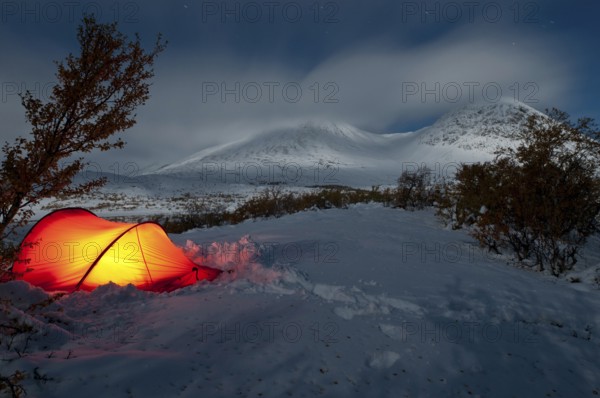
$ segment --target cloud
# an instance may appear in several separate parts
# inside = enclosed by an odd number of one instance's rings
[[[462,28],[425,45],[392,49],[370,45],[365,45],[353,51],[335,55],[312,72],[307,79],[318,81],[333,76],[340,87],[340,98],[339,117],[351,123],[383,129],[395,120],[405,120],[409,122],[437,115],[468,102],[494,102],[501,96],[514,98],[526,102],[535,107],[560,102],[574,87],[574,66],[572,60],[561,57],[556,49],[561,47],[561,42],[552,38],[530,35],[514,39],[500,31],[485,31],[480,28]]]

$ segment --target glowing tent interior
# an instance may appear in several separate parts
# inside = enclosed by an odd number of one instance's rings
[[[199,280],[214,280],[222,271],[197,264],[186,257],[182,250],[173,244],[162,227],[152,222],[134,224],[109,221],[98,217],[92,212],[78,208],[69,208],[55,211],[45,216],[33,226],[23,240],[18,258],[13,264],[12,271],[20,278],[48,291],[60,291],[91,290],[98,286],[112,282],[119,285],[133,284],[140,289],[159,292],[172,290],[192,284]]]

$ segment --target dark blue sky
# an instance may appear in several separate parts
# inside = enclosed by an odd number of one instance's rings
[[[374,132],[410,131],[431,123],[443,113],[470,102],[493,103],[501,97],[518,99],[540,110],[554,105],[576,116],[600,117],[598,96],[600,81],[596,73],[600,55],[597,45],[599,1],[391,1],[192,1],[153,2],[108,0],[88,2],[58,1],[4,1],[0,3],[0,49],[4,58],[0,65],[2,141],[28,132],[16,92],[25,88],[39,92],[43,99],[53,84],[54,59],[61,59],[70,51],[76,51],[75,31],[83,11],[93,12],[103,21],[118,21],[120,29],[128,33],[139,32],[148,45],[160,31],[170,44],[157,63],[151,102],[138,112],[138,124],[124,136],[129,145],[123,152],[101,156],[144,163],[173,161],[213,144],[223,143],[274,127],[311,119],[340,120]]]

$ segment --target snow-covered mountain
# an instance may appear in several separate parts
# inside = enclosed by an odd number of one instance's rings
[[[515,144],[517,130],[522,129],[529,115],[544,115],[526,104],[510,100],[506,100],[495,104],[481,105],[477,106],[473,105],[467,106],[450,112],[441,117],[434,125],[417,131],[420,138],[420,143],[435,146],[444,146],[460,148],[466,151],[479,152],[483,154],[490,154],[499,146],[510,146]]]
[[[205,149],[179,162],[162,167],[151,174],[184,178],[192,176],[203,180],[207,183],[257,183],[280,182],[301,185],[341,184],[359,186],[367,186],[375,184],[392,184],[402,171],[425,165],[441,176],[450,175],[459,163],[490,160],[498,146],[516,145],[515,134],[522,126],[529,115],[541,113],[528,105],[510,100],[504,100],[494,104],[469,105],[448,113],[432,125],[410,133],[379,134],[368,132],[346,124],[326,122],[306,122],[294,127],[267,131],[260,135]]]

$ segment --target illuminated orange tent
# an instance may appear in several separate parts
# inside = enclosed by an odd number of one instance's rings
[[[20,278],[48,291],[59,291],[92,290],[98,286],[112,282],[119,285],[132,284],[141,289],[152,291],[169,291],[192,284],[199,280],[214,280],[222,271],[193,263],[182,251],[171,242],[163,228],[156,223],[148,222],[136,224],[113,222],[100,218],[91,212],[81,208],[69,208],[55,211],[47,215],[35,224],[23,240],[18,258],[13,265],[13,273],[18,274]]]

